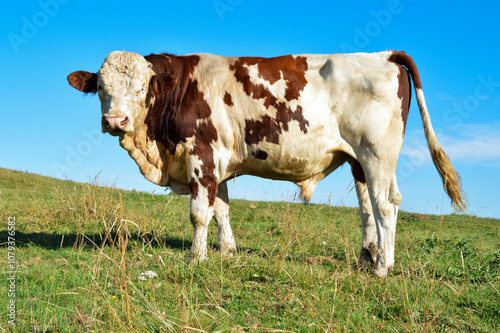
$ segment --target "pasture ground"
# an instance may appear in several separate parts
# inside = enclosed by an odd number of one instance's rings
[[[217,250],[217,227],[213,220],[209,234],[209,258],[207,262],[185,264],[192,238],[192,228],[189,222],[189,198],[123,191],[107,186],[74,183],[0,168],[0,271],[3,277],[0,287],[0,331],[11,332],[420,332],[500,332],[500,221],[464,215],[433,216],[401,212],[398,220],[395,270],[385,278],[378,278],[357,269],[357,258],[361,241],[361,226],[358,209],[286,202],[253,202],[232,199],[231,215],[232,225],[239,251],[233,257],[221,257]],[[13,316],[11,303],[15,304],[15,326],[8,322]],[[15,236],[9,235],[9,228],[15,227]],[[9,266],[12,262],[15,268],[15,274]]]

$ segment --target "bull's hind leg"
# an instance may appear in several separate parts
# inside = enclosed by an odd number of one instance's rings
[[[394,173],[391,183],[389,193],[389,202],[392,206],[393,219],[394,221],[393,225],[392,238],[392,243],[393,245],[391,249],[392,253],[388,256],[392,259],[392,263],[388,263],[388,269],[392,271],[394,264],[395,238],[396,232],[397,218],[400,205],[402,201],[402,197],[397,184],[396,176]]]
[[[395,175],[395,170],[397,161],[384,161],[372,157],[372,159],[368,160],[363,167],[365,171],[368,190],[377,232],[377,240],[378,244],[376,265],[373,273],[378,276],[385,276],[389,270],[392,270],[394,266],[394,257],[395,237],[397,214],[401,198],[397,185]]]
[[[363,237],[358,265],[361,270],[368,267],[374,267],[377,259],[378,246],[377,231],[374,216],[366,183],[360,181],[356,181],[356,191],[358,199],[361,218],[362,221]]]
[[[236,251],[236,246],[233,234],[231,229],[229,217],[229,200],[227,186],[225,181],[220,183],[218,188],[217,195],[214,205],[215,211],[215,218],[217,222],[218,226],[218,239],[220,250],[222,255],[227,255]]]

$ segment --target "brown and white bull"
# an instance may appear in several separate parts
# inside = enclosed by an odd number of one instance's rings
[[[229,222],[229,202],[226,181],[240,175],[251,175],[278,180],[292,181],[299,186],[303,201],[309,201],[318,182],[346,162],[350,164],[355,181],[363,228],[360,263],[375,265],[374,273],[382,277],[393,268],[396,224],[398,209],[402,199],[396,180],[396,167],[404,136],[411,95],[410,76],[413,80],[425,132],[432,158],[455,209],[464,211],[466,204],[460,178],[436,139],[425,102],[418,71],[412,58],[402,51],[388,51],[370,54],[292,55],[270,58],[248,57],[225,57],[208,54],[177,56],[169,54],[153,54],[145,56],[130,52],[115,52],[108,55],[96,74],[79,70],[68,75],[69,85],[85,93],[98,93],[101,102],[102,130],[118,137],[120,144],[137,163],[143,175],[150,181],[161,186],[169,186],[175,193],[191,195],[190,214],[194,235],[190,256],[203,260],[207,255],[207,229],[213,216],[218,224],[220,252],[225,253],[235,252],[236,246]]]

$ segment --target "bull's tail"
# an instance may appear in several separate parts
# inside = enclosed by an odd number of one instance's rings
[[[453,208],[457,211],[465,211],[467,206],[466,194],[462,191],[462,181],[460,176],[452,165],[448,156],[440,146],[433,129],[431,121],[426,104],[419,75],[416,65],[411,57],[404,52],[400,51],[393,51],[388,60],[406,67],[412,78],[421,115],[425,134],[428,144],[433,162],[442,179],[445,191],[451,199]]]

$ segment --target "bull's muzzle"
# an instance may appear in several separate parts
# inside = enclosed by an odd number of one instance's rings
[[[129,122],[129,121],[128,117],[102,117],[102,122],[101,120],[102,128],[103,132],[111,132],[109,133],[118,132],[123,132],[125,127]]]

